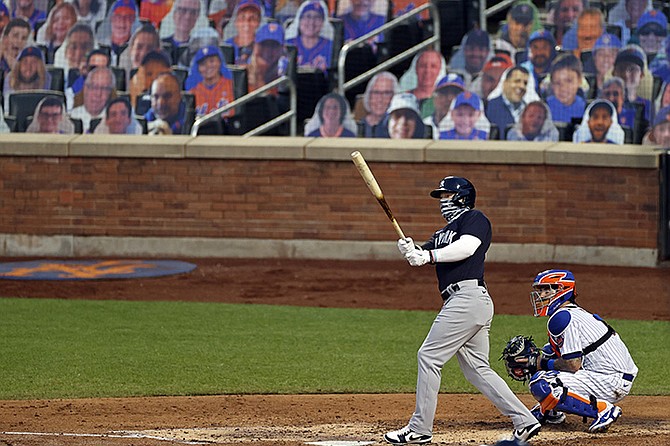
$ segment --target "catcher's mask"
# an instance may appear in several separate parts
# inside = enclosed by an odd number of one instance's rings
[[[533,306],[535,316],[551,316],[561,305],[567,301],[573,300],[576,296],[575,287],[575,280],[573,275],[570,271],[553,269],[544,271],[538,274],[535,279],[532,286],[533,290],[530,294],[531,302]]]

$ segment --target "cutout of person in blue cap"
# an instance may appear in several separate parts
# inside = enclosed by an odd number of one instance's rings
[[[198,29],[210,26],[207,16],[207,6],[205,0],[174,0],[173,6],[164,18],[159,29],[159,34],[162,41],[176,48],[189,42],[190,36],[194,29]]]
[[[641,96],[641,85],[647,71],[646,58],[646,54],[638,45],[630,44],[623,47],[618,53],[615,62],[613,70],[614,75],[623,79],[626,87],[626,100],[632,103],[637,102],[644,104],[645,111],[644,116],[647,122],[651,122],[651,114],[652,112],[651,101]]]
[[[32,41],[30,24],[25,20],[21,18],[16,18],[11,20],[4,28],[0,42],[0,69],[6,73],[12,69],[22,49],[31,44]]]
[[[546,101],[550,108],[554,121],[567,123],[570,124],[573,118],[582,118],[586,103],[580,92],[582,81],[582,64],[580,60],[572,54],[568,53],[557,57],[552,65],[550,72],[550,94]]]
[[[107,16],[99,26],[96,33],[96,39],[99,44],[111,46],[112,52],[112,61],[113,65],[117,65],[119,56],[125,49],[134,31],[140,27],[137,5],[134,0],[116,0],[110,7]]]
[[[34,30],[39,22],[43,22],[47,19],[46,12],[37,8],[34,0],[17,0],[13,2],[12,18],[23,18],[29,22],[32,30]]]
[[[520,64],[533,76],[537,94],[540,94],[540,86],[542,82],[548,74],[551,64],[557,55],[555,38],[548,30],[542,29],[532,33],[528,41],[528,60]]]
[[[225,43],[233,46],[235,64],[240,65],[245,65],[249,64],[254,47],[256,33],[261,25],[265,24],[266,20],[264,16],[264,8],[259,0],[240,0],[235,10],[231,19],[225,27],[223,31],[223,39]]]
[[[511,141],[551,141],[555,142],[559,140],[559,132],[553,122],[550,110],[546,103],[540,100],[536,100],[528,104],[525,108],[519,120],[508,131],[506,135],[506,140]]]
[[[373,76],[367,84],[363,97],[363,107],[366,112],[361,121],[363,129],[362,136],[367,138],[374,137],[376,126],[381,123],[385,116],[388,108],[393,97],[398,91],[398,81],[395,75],[387,71],[383,71]]]
[[[621,48],[621,42],[615,34],[605,33],[599,37],[594,46],[592,52],[592,63],[590,68],[585,66],[585,70],[595,73],[596,85],[597,89],[601,88],[608,77],[612,76],[613,67],[618,53]]]
[[[4,99],[4,109],[9,111],[9,97],[12,93],[22,91],[40,89],[50,89],[51,77],[47,72],[43,54],[39,48],[35,46],[28,46],[22,50],[14,67],[9,74],[4,80],[3,93]]]
[[[334,30],[327,18],[327,5],[321,0],[308,0],[300,5],[294,19],[287,28],[285,33],[286,43],[297,47],[297,60],[298,66],[305,66],[325,71],[330,68],[333,51],[333,42]]]
[[[639,20],[645,11],[653,9],[652,0],[619,0],[617,4],[608,11],[607,18],[608,24],[618,26],[621,30],[621,39],[622,43],[629,43],[633,31],[636,27]]]
[[[342,96],[336,93],[329,93],[322,97],[317,104],[314,115],[305,125],[305,136],[312,137],[356,137],[357,125],[353,119],[346,99]]]
[[[509,10],[506,16],[507,23],[501,28],[500,38],[510,43],[512,47],[519,51],[525,51],[528,43],[528,39],[533,30],[537,27],[536,25],[538,14],[537,8],[532,3],[525,1],[521,1],[515,3]]]
[[[625,85],[623,80],[618,77],[614,76],[607,79],[598,93],[598,98],[605,99],[609,101],[615,106],[617,113],[619,123],[623,126],[631,128],[635,126],[636,109],[634,105],[625,99]]]
[[[216,46],[206,46],[198,51],[194,56],[184,88],[195,96],[196,108],[196,115],[201,116],[226,105],[234,100],[234,92],[232,76],[226,65],[220,49]],[[229,116],[233,113],[229,113],[225,116]]]
[[[286,72],[288,61],[284,51],[284,32],[281,24],[270,22],[261,26],[256,33],[254,48],[250,62],[247,68],[248,78],[248,91],[251,92],[269,83],[282,75]],[[269,93],[277,95],[277,88]]]
[[[652,145],[664,148],[670,148],[670,106],[666,106],[657,111],[652,127],[645,135],[642,142],[645,145]]]
[[[424,118],[424,123],[432,127],[432,134],[434,139],[438,139],[439,135],[439,130],[441,121],[446,118],[453,100],[461,93],[465,90],[464,80],[460,74],[453,73],[449,73],[442,77],[436,84],[432,99],[432,111],[429,116]]]
[[[346,43],[362,36],[382,26],[386,21],[386,15],[388,11],[388,0],[344,0],[338,2],[337,13],[337,17],[342,19],[344,27],[344,39]],[[381,34],[375,37],[368,42],[376,52],[376,43],[384,41]]]
[[[588,105],[585,111],[580,125],[573,134],[573,142],[578,143],[595,143],[618,144],[623,144],[625,135],[623,130],[619,124],[615,106],[610,101],[603,99],[596,99]]]
[[[478,95],[469,91],[465,91],[457,96],[452,103],[447,124],[447,126],[452,128],[440,129],[439,139],[452,140],[487,140],[489,137],[489,132],[477,127],[482,113],[483,105],[481,100]]]
[[[647,54],[655,54],[663,50],[663,43],[668,34],[668,20],[666,15],[661,11],[652,9],[645,12],[638,21],[634,37],[642,48]],[[632,41],[630,43],[637,43]]]
[[[61,46],[67,37],[67,33],[70,29],[77,21],[77,15],[74,6],[70,3],[65,2],[56,5],[49,13],[46,23],[39,28],[35,39],[37,44],[45,46],[52,56],[46,60],[52,60],[53,55],[57,48]]]

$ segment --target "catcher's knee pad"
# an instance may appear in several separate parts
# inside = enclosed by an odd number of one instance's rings
[[[529,388],[532,395],[540,404],[542,413],[555,408],[563,397],[566,390],[558,377],[558,371],[537,371],[532,377],[529,383]]]

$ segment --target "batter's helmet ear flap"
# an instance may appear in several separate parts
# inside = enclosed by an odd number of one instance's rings
[[[476,192],[474,185],[468,180],[466,178],[454,176],[448,176],[441,180],[439,186],[430,192],[431,197],[440,199],[442,192],[449,192],[454,193],[453,202],[463,207],[475,208]]]

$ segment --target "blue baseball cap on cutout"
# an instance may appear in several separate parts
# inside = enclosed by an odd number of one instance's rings
[[[645,11],[638,21],[637,26],[638,31],[646,25],[653,24],[657,25],[661,28],[667,32],[668,20],[666,16],[663,12],[656,10],[649,10]]]
[[[284,33],[283,29],[281,25],[275,22],[271,22],[263,25],[257,30],[255,37],[255,42],[260,43],[264,41],[271,40],[276,42],[283,46],[284,42]]]
[[[619,49],[623,46],[620,40],[616,35],[609,33],[604,33],[597,39],[591,51],[595,51],[599,49],[609,49],[614,48]]]
[[[531,34],[528,41],[529,47],[531,43],[536,40],[545,40],[550,43],[552,47],[556,45],[555,39],[552,33],[545,29],[539,29]]]
[[[207,57],[216,56],[223,61],[223,57],[221,53],[220,49],[214,46],[206,46],[199,49],[194,56],[193,59],[196,64],[198,64]]]
[[[17,60],[21,60],[26,57],[31,56],[36,57],[40,59],[44,62],[44,57],[42,52],[39,47],[33,46],[28,46],[23,49],[20,53],[17,59]]]
[[[448,73],[448,74],[439,79],[438,83],[436,84],[434,89],[437,90],[445,87],[452,86],[458,87],[463,90],[465,88],[465,84],[462,76],[458,74],[454,73]]]
[[[117,9],[124,8],[130,9],[133,13],[137,14],[137,6],[134,0],[116,0],[112,6],[111,11],[111,13],[115,13]]]
[[[463,105],[467,105],[471,107],[476,110],[481,110],[480,103],[480,99],[478,95],[472,92],[468,91],[464,91],[458,95],[454,101],[453,109]]]
[[[659,110],[656,115],[653,122],[653,126],[655,126],[659,125],[663,123],[670,122],[670,106],[666,106]]]
[[[323,8],[321,3],[319,1],[313,0],[313,1],[306,2],[308,3],[303,7],[301,14],[301,18],[306,12],[310,11],[314,11],[317,12],[323,17],[325,17],[326,13]]]

